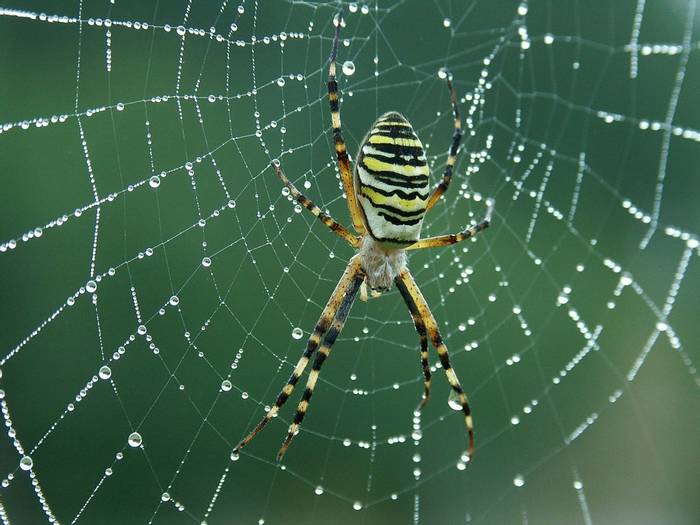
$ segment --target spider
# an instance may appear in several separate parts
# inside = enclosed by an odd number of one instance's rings
[[[358,251],[350,260],[308,340],[306,348],[274,404],[260,422],[232,451],[236,455],[274,418],[289,398],[312,357],[316,354],[302,397],[285,439],[277,455],[278,462],[282,459],[304,419],[322,367],[345,323],[352,305],[358,294],[366,300],[366,285],[374,296],[386,291],[395,283],[408,308],[420,340],[420,356],[424,380],[424,392],[417,410],[421,410],[429,399],[432,381],[428,357],[428,337],[436,349],[445,374],[464,415],[468,436],[468,457],[472,456],[474,449],[473,423],[469,401],[449,360],[448,351],[432,312],[406,265],[406,251],[451,245],[468,239],[489,226],[493,203],[489,199],[486,217],[483,221],[458,233],[419,239],[424,214],[433,207],[449,186],[461,139],[461,124],[455,91],[448,75],[446,76],[454,120],[454,131],[442,179],[431,193],[429,186],[429,170],[422,144],[407,119],[398,112],[387,112],[376,120],[362,142],[353,170],[341,132],[338,86],[336,79],[336,59],[341,23],[340,13],[334,20],[336,28],[330,59],[328,87],[335,151],[350,214],[356,235],[323,211],[299,191],[283,172],[277,159],[272,161],[272,167],[293,198],[331,230]]]

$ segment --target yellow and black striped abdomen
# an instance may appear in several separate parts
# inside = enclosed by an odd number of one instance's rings
[[[391,112],[383,115],[375,122],[360,148],[356,165],[355,186],[358,199],[363,211],[367,228],[371,236],[379,242],[403,246],[411,244],[419,239],[424,214],[429,195],[429,172],[422,144],[408,121],[399,113]]]

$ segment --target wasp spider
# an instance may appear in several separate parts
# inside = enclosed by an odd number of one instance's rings
[[[461,138],[461,125],[455,92],[448,74],[447,79],[454,119],[454,131],[442,180],[431,192],[429,186],[429,170],[422,144],[408,121],[398,112],[388,112],[378,118],[362,142],[353,171],[341,132],[338,87],[336,79],[336,58],[341,18],[337,15],[335,35],[330,60],[328,87],[333,133],[338,164],[350,214],[357,236],[325,213],[300,192],[283,173],[278,160],[272,161],[272,167],[295,200],[359,252],[352,258],[326,305],[301,357],[275,403],[254,429],[234,449],[234,455],[252,440],[279,411],[288,399],[312,357],[316,355],[296,414],[278,454],[278,461],[282,458],[299,429],[307,410],[322,367],[344,325],[357,294],[367,285],[375,295],[389,289],[395,283],[409,310],[420,340],[420,356],[424,378],[424,391],[418,411],[428,402],[431,386],[431,373],[428,361],[428,338],[436,349],[448,381],[461,406],[468,434],[468,456],[472,455],[474,448],[473,423],[468,399],[449,360],[448,351],[439,331],[438,325],[425,299],[406,265],[406,251],[451,245],[468,239],[489,226],[492,204],[490,200],[485,220],[458,233],[419,239],[424,214],[433,207],[449,186]]]

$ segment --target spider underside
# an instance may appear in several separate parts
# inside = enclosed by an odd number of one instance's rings
[[[429,173],[422,145],[407,120],[400,113],[390,112],[379,117],[364,139],[357,157],[353,173],[341,131],[338,88],[336,78],[336,57],[341,24],[339,14],[335,20],[336,28],[330,60],[328,89],[336,154],[355,234],[329,216],[300,192],[283,173],[278,160],[273,160],[272,167],[294,199],[358,251],[350,260],[307,342],[307,346],[275,403],[255,428],[233,450],[236,455],[276,415],[288,399],[310,361],[314,357],[304,392],[277,458],[281,460],[304,419],[322,366],[345,323],[351,307],[359,292],[366,299],[365,285],[376,295],[396,285],[408,308],[420,341],[420,355],[424,379],[424,393],[417,410],[421,409],[429,399],[432,380],[428,357],[428,339],[435,347],[449,383],[462,408],[469,439],[467,453],[470,458],[474,451],[474,435],[471,411],[467,397],[450,363],[448,352],[432,312],[406,265],[406,250],[446,246],[466,240],[489,226],[493,203],[488,201],[487,216],[483,221],[458,233],[420,239],[420,231],[424,215],[440,198],[449,186],[461,139],[461,124],[455,91],[448,74],[447,81],[454,117],[454,131],[442,181],[430,192],[428,178]]]

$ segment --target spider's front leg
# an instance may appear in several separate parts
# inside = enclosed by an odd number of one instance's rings
[[[306,413],[323,364],[330,353],[332,347],[343,328],[361,285],[365,279],[365,275],[359,264],[359,258],[356,256],[351,263],[354,273],[351,282],[347,288],[342,302],[337,312],[335,319],[325,335],[310,372],[302,398],[298,405],[294,419],[288,430],[288,434],[279,451],[277,457],[278,461],[282,459],[291,442],[298,432]]]
[[[456,374],[450,363],[447,347],[443,341],[436,321],[425,299],[408,269],[404,269],[394,280],[403,297],[408,296],[415,305],[419,315],[423,320],[432,343],[436,349],[450,386],[457,396],[463,412],[469,440],[467,454],[471,458],[474,451],[474,441],[473,422],[469,402]]]
[[[252,431],[234,448],[233,453],[236,454],[254,438],[280,410],[292,393],[301,375],[307,367],[309,361],[321,343],[321,339],[332,329],[333,319],[337,316],[345,315],[343,308],[349,309],[346,305],[349,295],[354,296],[355,292],[350,292],[360,284],[355,285],[360,269],[360,263],[358,258],[354,257],[350,262],[323,310],[312,335],[308,339],[307,346],[299,360],[286,384],[279,393],[275,403]],[[326,344],[327,338],[325,338],[322,345]]]
[[[432,382],[430,367],[428,360],[428,343],[425,323],[421,315],[415,302],[405,286],[397,286],[402,295],[411,315],[416,330],[419,336],[420,344],[420,352],[421,364],[424,376],[424,394],[416,410],[420,411],[429,400]]]

